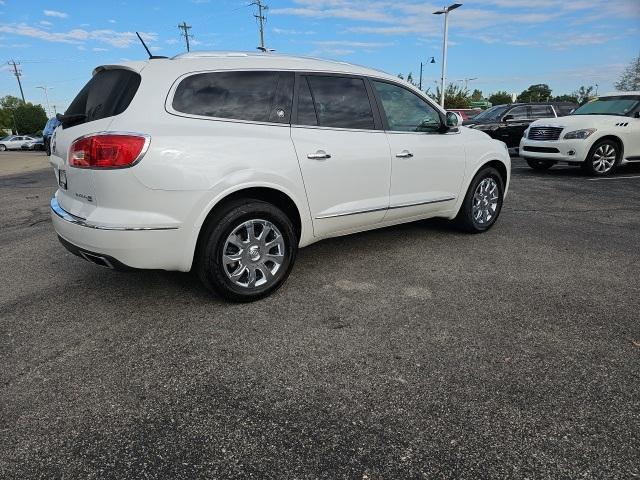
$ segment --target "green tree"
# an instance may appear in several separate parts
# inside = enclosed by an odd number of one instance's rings
[[[47,116],[42,106],[29,103],[23,103],[22,100],[12,96],[5,96],[0,99],[0,127],[5,128],[9,128],[16,133],[27,134],[32,134],[41,132],[45,125],[47,120]]]
[[[450,83],[445,90],[444,109],[461,108],[469,108],[470,98],[468,90],[458,86],[454,83]],[[440,102],[440,87],[437,87],[435,94],[428,93],[436,102]]]
[[[497,105],[508,104],[512,102],[512,96],[505,91],[499,91],[492,94],[487,100],[493,105]]]
[[[565,94],[557,96],[553,98],[553,101],[560,102],[567,102],[578,103],[578,98],[575,94]]]
[[[623,72],[619,80],[615,84],[615,89],[622,91],[633,91],[640,90],[640,55],[630,63],[630,64]]]
[[[593,96],[592,94],[596,88],[594,86],[590,86],[586,87],[582,85],[578,90],[574,91],[572,95],[576,98],[578,103],[583,104],[587,102]]]
[[[483,100],[483,96],[482,91],[478,89],[474,89],[473,93],[471,95],[471,101],[481,101]]]
[[[551,91],[550,87],[546,84],[536,84],[530,86],[520,94],[517,98],[517,102],[539,102],[548,101],[551,97]]]

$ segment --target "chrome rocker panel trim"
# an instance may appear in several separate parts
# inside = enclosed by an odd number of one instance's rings
[[[401,204],[389,206],[348,212],[342,212],[338,213],[319,216],[315,217],[315,219],[323,219],[339,217],[358,214],[376,212],[380,211],[397,209],[429,204],[445,202],[455,200],[456,197],[452,196],[433,200],[410,203]]]

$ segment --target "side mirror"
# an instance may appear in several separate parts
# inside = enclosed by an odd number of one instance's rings
[[[640,118],[640,111],[636,111],[634,115],[634,118]]]
[[[459,119],[457,114],[453,112],[447,112],[446,117],[446,126],[449,128],[455,128],[460,124]]]
[[[504,122],[507,122],[514,119],[514,116],[510,114],[508,114],[504,116],[503,119]]]

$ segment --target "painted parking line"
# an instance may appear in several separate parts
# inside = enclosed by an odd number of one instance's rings
[[[611,177],[595,178],[587,179],[591,181],[611,180],[627,179],[631,179],[640,178],[640,175],[637,175],[633,176],[627,176]]]

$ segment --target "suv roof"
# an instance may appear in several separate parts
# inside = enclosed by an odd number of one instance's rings
[[[342,61],[332,60],[270,52],[217,51],[198,51],[180,54],[168,59],[158,59],[148,60],[143,63],[152,62],[156,63],[165,62],[180,62],[187,61],[197,63],[214,62],[217,69],[239,69],[246,68],[318,71],[382,77],[392,80],[402,82],[398,77],[382,71]],[[122,64],[139,72],[142,68],[141,62],[129,62]]]

